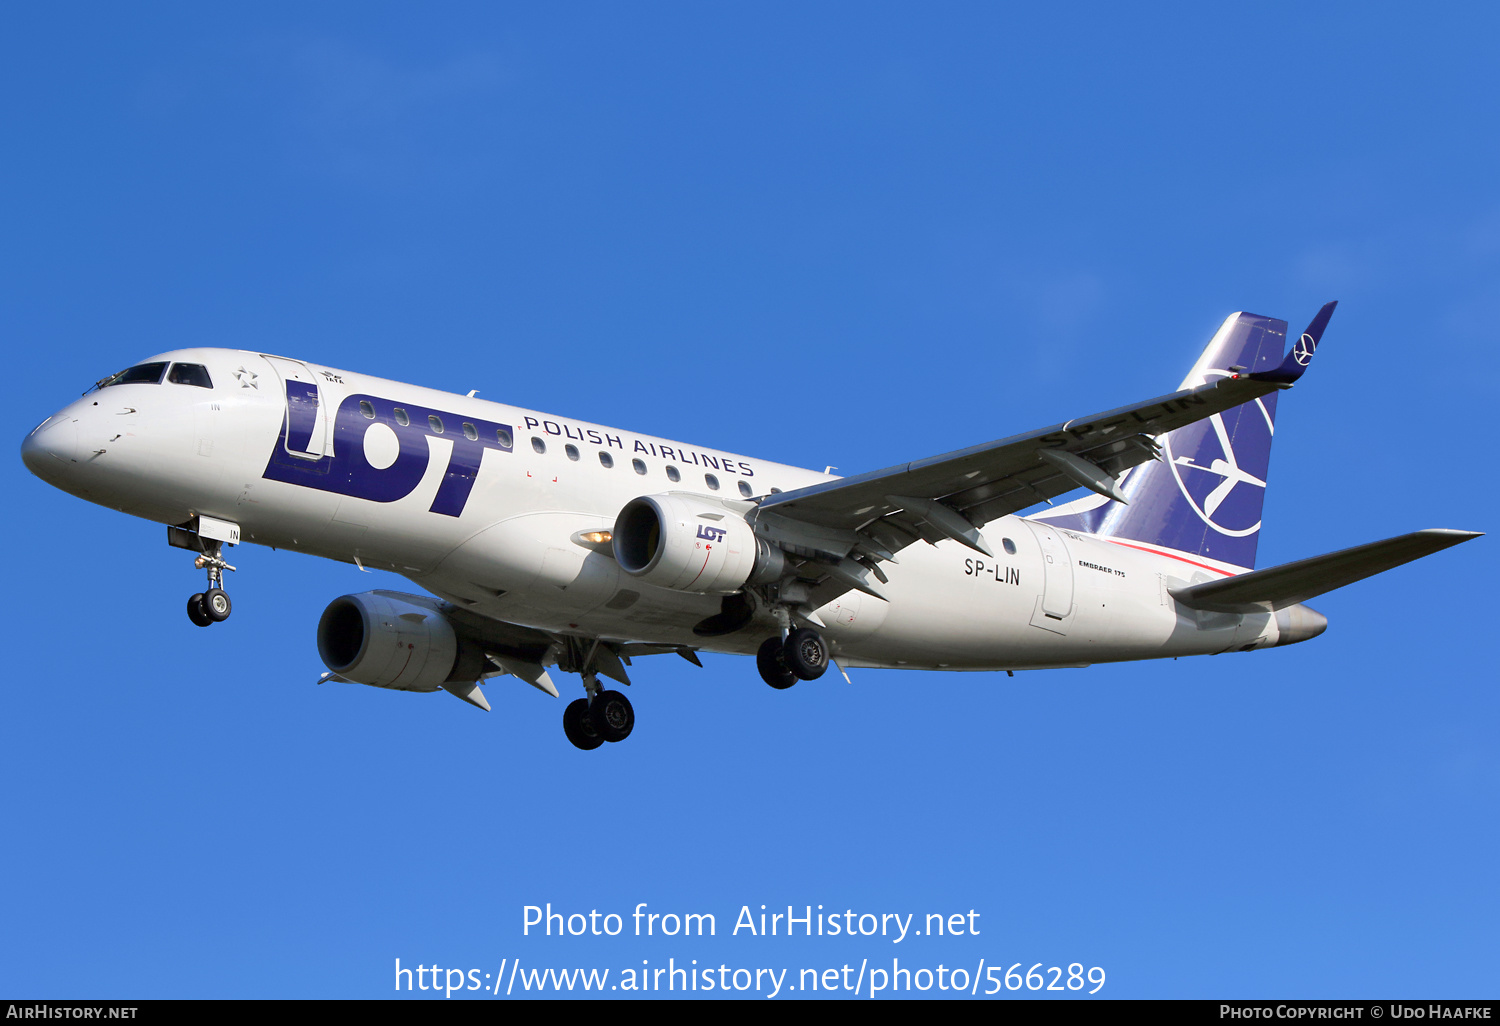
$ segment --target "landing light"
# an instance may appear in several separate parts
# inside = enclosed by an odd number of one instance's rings
[[[581,531],[571,535],[571,542],[604,555],[613,555],[612,545],[613,533],[609,530],[591,530],[589,531]]]

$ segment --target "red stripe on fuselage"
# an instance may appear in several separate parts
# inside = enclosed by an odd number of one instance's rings
[[[1226,576],[1236,576],[1234,574],[1212,566],[1194,561],[1181,556],[1159,550],[1132,544],[1107,537],[1105,540],[1115,544],[1158,555],[1162,555]]]

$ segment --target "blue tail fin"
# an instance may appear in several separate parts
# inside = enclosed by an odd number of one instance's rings
[[[1128,505],[1095,495],[1033,516],[1057,526],[1197,555],[1246,570],[1254,569],[1269,463],[1278,393],[1273,393],[1162,436],[1163,459],[1130,470],[1121,487]],[[1226,319],[1180,387],[1190,388],[1233,374],[1276,372],[1282,366],[1287,322],[1242,312]],[[1332,303],[1323,309],[1303,337],[1315,348],[1332,310]]]

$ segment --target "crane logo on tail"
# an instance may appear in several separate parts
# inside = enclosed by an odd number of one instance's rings
[[[1163,439],[1166,461],[1185,500],[1198,517],[1218,533],[1230,537],[1246,537],[1259,531],[1273,425],[1272,416],[1260,398],[1234,410],[1212,415],[1205,422],[1169,433]]]

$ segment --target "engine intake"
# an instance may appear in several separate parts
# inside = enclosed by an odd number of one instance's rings
[[[648,584],[698,594],[731,594],[747,584],[759,584],[777,580],[786,568],[783,551],[759,538],[741,515],[721,506],[681,494],[668,494],[635,498],[620,511],[613,530],[613,549],[617,562],[626,573]]]
[[[376,591],[340,597],[327,606],[318,625],[317,642],[320,656],[329,670],[356,683],[397,690],[434,691],[450,680],[457,669],[462,645],[451,624],[434,603],[428,606],[420,597],[391,592]]]

